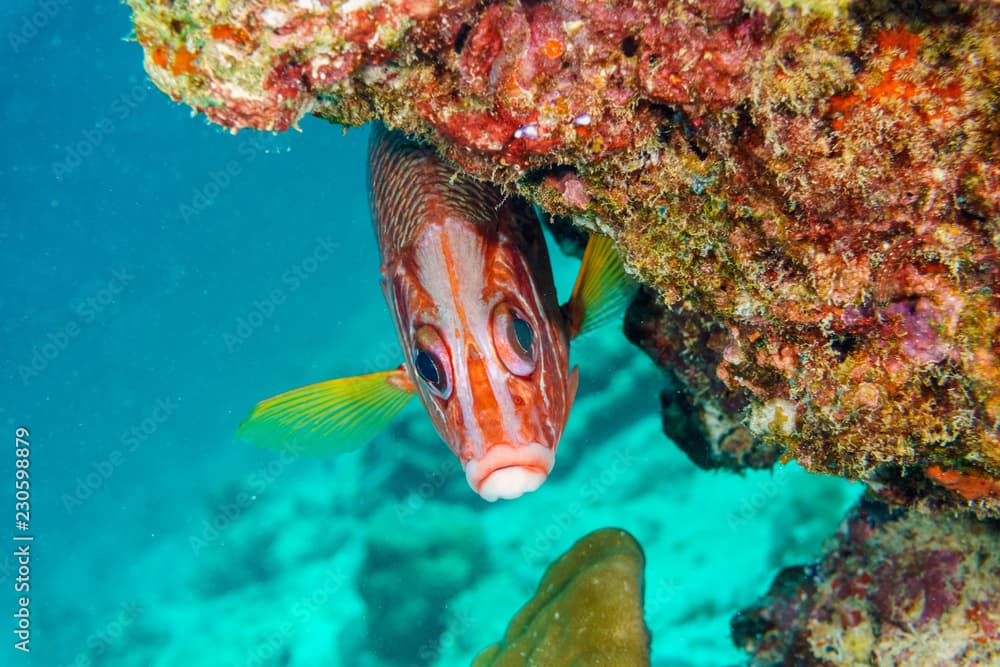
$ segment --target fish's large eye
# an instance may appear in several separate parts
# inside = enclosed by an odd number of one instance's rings
[[[451,395],[450,368],[448,350],[436,329],[430,326],[426,325],[421,327],[415,332],[414,341],[413,362],[417,374],[436,395],[446,400]]]
[[[536,355],[535,332],[531,325],[521,313],[505,304],[500,304],[494,309],[492,324],[493,341],[499,357],[510,372],[520,376],[527,376],[534,370],[536,363]]]
[[[443,369],[440,368],[440,361],[426,350],[420,349],[415,350],[415,366],[420,376],[427,382],[435,386],[439,385],[443,376]]]

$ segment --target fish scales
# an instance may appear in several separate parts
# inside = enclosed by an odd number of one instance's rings
[[[451,215],[484,225],[495,224],[495,209],[504,201],[500,191],[492,184],[476,181],[460,174],[458,170],[441,159],[432,147],[417,143],[398,132],[390,132],[380,125],[374,129],[369,151],[370,176],[369,180],[370,206],[381,255],[411,245],[420,223]]]

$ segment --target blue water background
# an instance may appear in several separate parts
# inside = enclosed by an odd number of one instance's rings
[[[266,454],[234,445],[233,429],[261,394],[348,371],[349,362],[394,341],[377,286],[377,256],[368,220],[362,157],[367,131],[342,132],[319,121],[305,118],[302,131],[279,136],[245,131],[234,137],[168,100],[147,81],[124,4],[59,3],[5,5],[2,34],[2,191],[0,214],[3,393],[0,421],[7,435],[22,424],[32,430],[33,530],[37,538],[37,596],[68,594],[54,589],[69,553],[108,543],[102,536],[113,534],[116,555],[150,548],[161,536],[190,522],[211,483]],[[105,577],[108,585],[150,575],[126,570],[129,558],[110,561],[108,571],[70,574]],[[4,479],[12,479],[12,455],[0,457]],[[241,320],[257,324],[239,332]],[[325,253],[327,238],[337,247]]]

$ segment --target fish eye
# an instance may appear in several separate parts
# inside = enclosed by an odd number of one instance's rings
[[[530,357],[534,334],[533,330],[528,322],[516,316],[513,319],[513,325],[514,335],[520,349],[524,354]]]
[[[415,366],[420,376],[428,383],[434,385],[439,385],[443,374],[440,369],[440,362],[435,358],[426,350],[417,348],[415,356]]]
[[[447,399],[451,393],[451,384],[449,378],[449,370],[445,365],[447,358],[447,349],[439,334],[433,327],[425,325],[419,328],[414,336],[415,342],[413,356],[413,362],[417,374],[435,394],[441,398]]]
[[[536,362],[535,355],[535,333],[533,328],[526,318],[517,310],[505,304],[499,304],[494,311],[492,324],[494,345],[501,360],[510,372],[520,376],[527,376],[534,370]]]

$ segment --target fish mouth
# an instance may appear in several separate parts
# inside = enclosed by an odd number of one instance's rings
[[[466,463],[465,470],[468,483],[485,501],[494,502],[499,499],[513,499],[538,489],[547,477],[554,463],[554,451],[538,443],[531,443],[517,448],[504,444],[491,446],[482,458]]]

